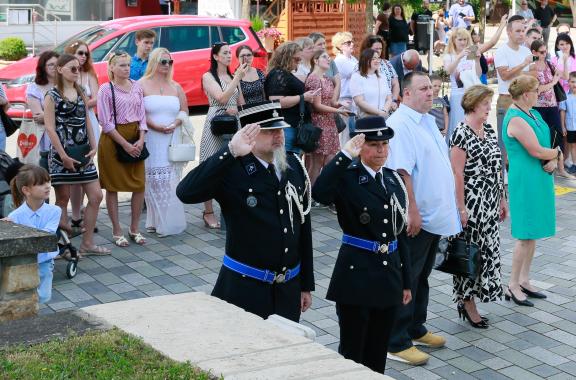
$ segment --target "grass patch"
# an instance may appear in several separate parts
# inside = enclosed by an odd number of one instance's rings
[[[89,332],[81,336],[74,336],[60,340],[56,340],[27,347],[21,346],[8,348],[0,351],[0,379],[7,379],[116,379],[183,379],[206,380],[214,379],[214,376],[193,366],[189,362],[183,363],[174,361],[164,356],[146,344],[140,339],[127,334],[117,329],[107,331]]]

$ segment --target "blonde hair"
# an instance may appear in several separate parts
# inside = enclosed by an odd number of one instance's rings
[[[302,50],[303,50],[308,47],[314,46],[314,41],[311,39],[313,38],[305,37],[299,37],[301,38],[297,38],[294,42],[298,44]]]
[[[113,74],[112,67],[113,66],[116,59],[121,58],[127,57],[130,63],[131,58],[129,54],[127,52],[123,51],[113,52],[112,54],[108,59],[107,64],[108,62],[107,68],[107,72],[109,80],[112,81],[115,79]]]
[[[532,91],[537,90],[539,83],[538,79],[532,76],[526,75],[521,75],[511,81],[509,88],[509,92],[513,99],[515,100],[521,97],[524,93]]]
[[[457,28],[453,30],[452,31],[452,32],[449,39],[447,48],[446,53],[449,54],[457,54],[456,50],[455,41],[456,39],[461,38],[466,38],[467,40],[467,47],[471,46],[472,44],[472,39],[470,34],[466,29],[462,28]]]
[[[352,33],[345,31],[347,32],[339,32],[335,34],[332,38],[333,53],[336,55],[340,53],[341,53],[341,47],[343,43],[349,40],[353,40],[353,36]]]
[[[163,54],[167,54],[172,60],[169,50],[165,48],[160,47],[155,49],[150,53],[146,70],[143,76],[143,78],[147,79],[151,77],[156,72],[157,68],[160,63],[161,58]],[[168,73],[168,82],[173,82],[173,65],[170,65]]]
[[[475,108],[485,99],[494,95],[494,91],[485,85],[473,85],[466,90],[462,99],[461,104],[464,110],[465,114],[468,114],[474,112]]]
[[[298,54],[302,49],[297,43],[293,42],[285,42],[280,45],[274,52],[269,62],[268,67],[268,72],[275,68],[284,70],[290,72],[293,70],[293,60],[296,54]]]
[[[44,184],[50,182],[50,175],[44,168],[34,165],[23,165],[15,176],[10,182],[11,191],[14,205],[15,207],[19,207],[25,200],[25,196],[22,191],[22,187],[29,187]]]

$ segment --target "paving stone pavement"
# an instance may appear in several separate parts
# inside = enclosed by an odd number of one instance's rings
[[[548,300],[536,301],[534,308],[520,307],[505,301],[479,305],[480,311],[490,317],[490,329],[477,330],[458,319],[452,299],[452,278],[434,270],[430,278],[430,298],[428,325],[431,331],[440,333],[448,338],[444,349],[427,350],[432,356],[428,364],[419,368],[389,361],[387,374],[397,379],[555,379],[576,379],[576,222],[576,191],[557,197],[557,236],[538,242],[536,255],[532,268],[534,283],[549,295]],[[65,261],[56,261],[53,300],[39,310],[42,314],[83,307],[100,303],[194,291],[210,292],[216,280],[221,263],[225,241],[224,233],[206,229],[202,221],[200,205],[186,206],[189,225],[184,234],[159,239],[147,233],[148,244],[141,246],[133,244],[124,249],[113,246],[111,242],[111,227],[105,208],[101,208],[98,223],[100,231],[96,238],[98,243],[113,248],[112,256],[86,258],[80,261],[77,276],[69,281],[65,276]],[[318,342],[332,349],[337,350],[339,331],[334,305],[324,298],[338,251],[341,233],[335,216],[326,209],[313,209],[312,214],[316,288],[311,309],[302,315],[302,323],[316,330]],[[510,237],[509,222],[505,222],[501,227],[503,284],[507,282],[514,240]],[[121,220],[127,226],[129,207],[126,203],[120,206]],[[576,180],[571,183],[558,181],[559,185],[576,188]]]

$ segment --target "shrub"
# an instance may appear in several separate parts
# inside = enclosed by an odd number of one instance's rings
[[[265,23],[263,19],[260,17],[256,15],[255,15],[250,18],[251,22],[252,29],[255,31],[253,32],[257,32],[261,30],[265,27]]]
[[[24,42],[21,38],[15,37],[9,37],[0,41],[0,59],[11,61],[16,61],[21,59],[27,56],[27,52],[26,47]]]

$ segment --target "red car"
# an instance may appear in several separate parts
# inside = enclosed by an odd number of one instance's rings
[[[238,64],[235,53],[238,46],[246,44],[254,50],[254,61],[253,66],[265,70],[267,63],[267,53],[256,34],[252,29],[248,20],[242,20],[180,15],[171,16],[145,16],[124,18],[108,21],[79,33],[56,47],[55,51],[62,53],[65,47],[75,40],[83,40],[90,46],[91,54],[100,84],[108,82],[107,71],[107,58],[114,51],[123,50],[133,56],[136,50],[135,39],[135,32],[142,29],[152,29],[158,34],[154,45],[169,49],[174,60],[174,80],[180,83],[186,93],[189,106],[207,105],[207,99],[201,87],[201,75],[209,69],[211,48],[214,43],[224,41],[230,44],[233,55],[231,66],[232,71]],[[8,113],[15,119],[21,119],[25,111],[25,92],[27,84],[34,80],[37,57],[30,57],[21,60],[0,70],[0,81],[5,87],[7,96],[12,105]]]

